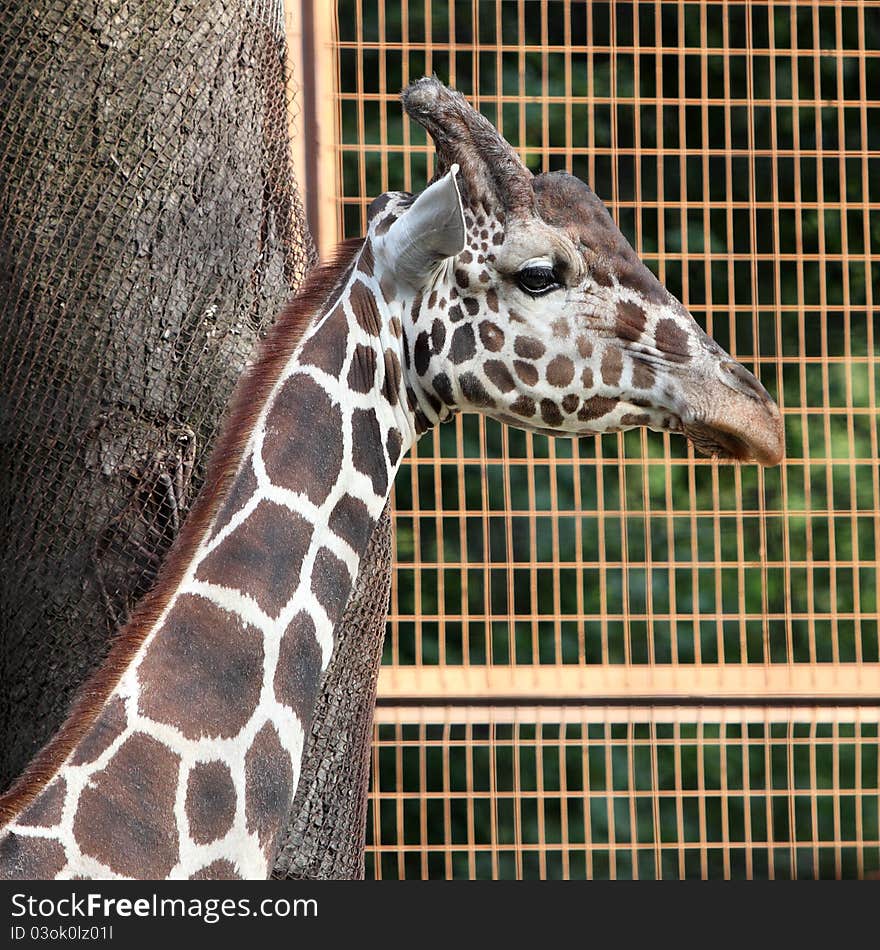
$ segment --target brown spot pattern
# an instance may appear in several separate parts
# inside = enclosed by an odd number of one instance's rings
[[[386,192],[380,195],[373,200],[368,207],[367,212],[367,218],[368,222],[372,222],[381,212],[385,210],[392,199],[392,195]],[[392,219],[395,217],[391,214]],[[382,220],[379,224],[384,223]]]
[[[608,268],[601,265],[597,262],[594,262],[590,275],[595,283],[601,286],[610,287],[613,285],[613,277],[611,272]]]
[[[71,758],[71,765],[82,765],[95,761],[126,728],[127,721],[124,703],[120,697],[116,696],[111,699],[100,712],[97,718],[77,747]]]
[[[575,394],[567,394],[562,401],[562,408],[566,413],[571,414],[577,409],[580,401],[579,397]]]
[[[348,386],[353,392],[366,393],[371,391],[375,384],[375,374],[377,362],[375,350],[370,346],[357,344],[353,354],[347,377]]]
[[[311,590],[334,626],[351,592],[352,580],[346,564],[328,549],[323,546],[316,554],[311,581]]]
[[[632,413],[626,413],[621,416],[621,426],[643,426],[648,424],[651,420],[650,414],[644,413],[638,414]]]
[[[403,443],[401,434],[397,428],[390,428],[386,438],[386,449],[388,456],[391,465],[395,465],[400,457]]]
[[[573,362],[568,357],[562,356],[557,356],[550,361],[547,367],[546,374],[548,382],[552,385],[559,388],[563,388],[569,385],[573,379],[575,370]]]
[[[245,760],[246,793],[245,798],[245,811],[248,830],[257,835],[266,854],[272,854],[277,836],[281,830],[282,823],[288,812],[293,789],[293,772],[289,755],[281,743],[275,727],[268,721],[257,734]]]
[[[423,295],[421,291],[418,291],[415,296],[412,303],[410,313],[413,324],[417,322],[419,318],[423,301]]]
[[[482,321],[479,326],[479,330],[480,338],[484,346],[491,352],[499,352],[503,347],[505,338],[502,329],[495,324],[489,321]]]
[[[61,820],[66,789],[66,781],[59,777],[43,790],[27,809],[23,812],[18,820],[20,824],[25,826],[48,827],[55,825]]]
[[[618,404],[618,400],[599,396],[595,396],[585,401],[578,413],[578,418],[582,421],[588,421],[600,418],[608,413]]]
[[[317,331],[303,344],[299,356],[299,363],[307,365],[311,365],[323,370],[334,377],[338,377],[342,370],[345,358],[348,333],[348,319],[344,311],[342,303],[336,306]]]
[[[263,455],[267,474],[274,484],[292,491],[306,494],[313,504],[322,504],[339,477],[343,455],[341,410],[332,403],[326,392],[307,376],[297,373],[283,385],[267,418]]]
[[[312,534],[311,523],[288,508],[263,499],[248,517],[209,554],[197,569],[196,579],[236,589],[249,596],[270,616],[276,617],[295,590]]]
[[[167,617],[161,632],[149,647],[139,669],[140,686],[139,711],[150,718],[175,726],[188,738],[193,739],[209,736],[229,738],[237,734],[249,719],[259,700],[263,671],[263,653],[262,634],[238,617],[193,594],[182,594]]]
[[[633,365],[633,384],[634,388],[647,390],[653,388],[656,378],[655,373],[651,365],[637,358],[634,358]]]
[[[541,416],[543,420],[548,426],[555,427],[561,425],[563,418],[558,405],[554,401],[547,399],[542,399],[540,404],[541,412]]]
[[[607,346],[604,351],[601,364],[601,375],[605,384],[609,386],[615,386],[619,383],[622,373],[623,363],[621,351],[617,347]]]
[[[414,346],[414,363],[417,373],[421,376],[425,375],[428,369],[431,356],[431,352],[429,342],[429,334],[425,331],[421,331],[417,337]]]
[[[555,338],[564,340],[568,339],[571,331],[569,323],[567,319],[560,317],[553,321],[551,328]]]
[[[521,416],[529,418],[535,415],[536,409],[534,400],[526,396],[520,396],[510,406],[511,411]]]
[[[388,489],[388,473],[383,450],[380,427],[374,410],[355,409],[352,415],[352,461],[357,470],[371,479],[374,493],[383,498]]]
[[[135,733],[124,742],[105,768],[93,776],[92,783],[83,790],[74,819],[73,830],[83,852],[104,864],[117,873],[131,877],[153,879],[166,877],[178,860],[179,848],[174,811],[179,757],[159,741],[142,733]]]
[[[505,363],[498,360],[489,360],[484,365],[484,370],[488,378],[501,392],[505,393],[509,392],[515,388],[515,382]]]
[[[237,869],[230,861],[223,859],[218,859],[203,867],[189,877],[190,880],[242,880],[241,876],[238,874]]]
[[[415,393],[411,387],[407,385],[406,389],[407,395],[407,403],[411,412],[413,413],[416,431],[420,434],[426,431],[430,426],[430,422],[421,408]]]
[[[643,333],[646,325],[647,319],[645,312],[641,306],[629,301],[619,301],[617,306],[616,333],[619,338],[631,342],[639,340]]]
[[[389,212],[382,220],[381,219],[375,227],[375,233],[380,236],[385,234],[389,231],[391,227],[396,221],[398,216],[394,212]]]
[[[209,762],[200,762],[195,764],[189,773],[185,803],[185,809],[189,823],[190,836],[197,844],[205,844],[223,837],[231,827],[235,816],[236,796],[233,780],[228,766],[223,762],[216,760]]]
[[[584,359],[587,359],[591,357],[593,352],[593,346],[591,341],[584,335],[580,335],[577,339],[576,343],[579,355]]]
[[[375,298],[371,291],[360,281],[355,281],[352,286],[349,297],[351,308],[360,327],[367,333],[374,336],[378,336],[381,328],[381,320]]]
[[[544,345],[539,341],[531,337],[523,336],[517,336],[514,343],[514,349],[516,354],[524,359],[535,360],[543,356],[545,349]]]
[[[474,373],[466,372],[460,378],[459,382],[463,396],[474,406],[490,408],[495,406],[495,401],[488,393],[482,383]]]
[[[533,364],[519,360],[514,360],[514,369],[521,380],[528,385],[533,386],[537,384],[539,376],[537,369]]]
[[[454,396],[450,379],[446,373],[438,373],[432,380],[433,387],[445,404],[449,406],[454,405]]]
[[[229,522],[236,513],[242,509],[247,501],[256,491],[258,486],[256,476],[253,470],[252,457],[248,455],[236,476],[221,507],[213,528],[212,537],[217,535]]]
[[[439,354],[442,350],[444,346],[446,338],[446,327],[443,321],[439,319],[434,319],[431,331],[431,341],[432,349],[435,354]]]
[[[314,623],[307,611],[301,611],[291,621],[282,638],[279,649],[279,656],[273,686],[277,700],[293,710],[307,733],[319,692],[322,670],[322,653],[317,641]]]
[[[373,276],[374,270],[374,256],[371,244],[368,239],[363,245],[358,260],[358,270],[369,276]]]
[[[658,321],[655,331],[655,342],[658,349],[666,354],[669,359],[674,362],[687,362],[690,358],[687,333],[671,318],[663,318]]]
[[[366,506],[363,501],[349,494],[344,494],[336,504],[329,518],[329,527],[332,532],[351,546],[353,550],[360,554],[365,550],[375,524]]]
[[[461,364],[473,358],[476,352],[476,347],[473,329],[468,322],[457,327],[453,334],[450,349],[449,356],[452,362],[457,365]]]
[[[43,837],[38,838],[7,832],[0,839],[0,864],[4,878],[14,880],[35,880],[53,878],[63,869],[67,862],[65,850],[60,841]]]

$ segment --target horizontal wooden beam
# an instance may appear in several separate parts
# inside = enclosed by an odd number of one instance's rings
[[[794,714],[798,721],[880,721],[880,664],[857,664],[651,666],[382,667],[379,679],[377,721],[603,721],[631,721],[636,710],[641,721],[741,721],[790,720]]]
[[[760,723],[765,724],[789,723],[806,724],[880,724],[880,706],[780,706],[694,705],[690,706],[652,705],[539,706],[526,704],[495,706],[451,705],[441,706],[382,704],[376,706],[374,722],[378,724],[472,725],[497,724],[559,725],[576,724],[700,724],[715,725]]]

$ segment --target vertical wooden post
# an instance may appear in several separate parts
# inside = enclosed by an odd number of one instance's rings
[[[289,80],[288,122],[291,158],[295,179],[305,206],[306,168],[305,160],[306,152],[303,106],[304,88],[303,65],[303,37],[302,10],[305,0],[282,0],[284,14],[286,41],[287,73]]]
[[[295,99],[291,109],[290,124],[294,170],[303,198],[307,220],[320,257],[325,258],[340,240],[340,211],[338,201],[337,109],[336,4],[327,0],[284,0],[289,66],[294,85]]]

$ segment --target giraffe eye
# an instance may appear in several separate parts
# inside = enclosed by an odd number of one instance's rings
[[[554,269],[548,265],[529,264],[520,269],[516,275],[517,282],[521,289],[532,296],[539,296],[558,288],[560,284]]]

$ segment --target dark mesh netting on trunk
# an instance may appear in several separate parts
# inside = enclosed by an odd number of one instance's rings
[[[290,171],[282,3],[269,0],[0,0],[0,432],[2,459],[0,494],[0,782],[6,786],[62,720],[73,691],[104,654],[110,635],[150,583],[202,481],[202,467],[234,384],[262,331],[302,279],[314,257]]]

